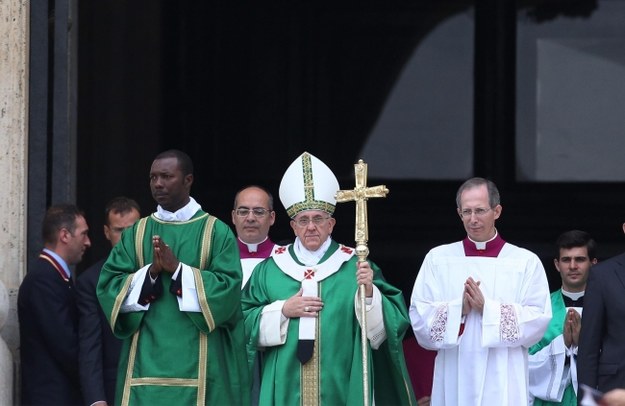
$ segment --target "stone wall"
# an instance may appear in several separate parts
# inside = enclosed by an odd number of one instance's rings
[[[0,283],[0,329],[0,404],[5,405],[13,404],[15,365],[19,344],[19,336],[16,307],[17,291],[25,272],[26,256],[26,228],[28,124],[28,73],[29,25],[29,2],[24,0],[0,0],[0,172],[3,178],[0,196]]]

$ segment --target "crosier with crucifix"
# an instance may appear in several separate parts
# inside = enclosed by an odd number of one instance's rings
[[[355,179],[356,187],[352,190],[341,190],[337,192],[336,197],[337,202],[341,202],[356,201],[356,207],[355,236],[356,246],[356,254],[360,262],[366,261],[369,251],[367,244],[368,240],[368,224],[367,207],[366,202],[368,198],[377,197],[386,197],[389,191],[384,185],[369,188],[366,186],[367,172],[367,164],[361,159],[355,166]],[[361,307],[361,322],[362,326],[361,330],[363,373],[363,390],[365,405],[368,405],[369,394],[368,381],[368,349],[366,329],[366,297],[368,296],[364,284],[360,284],[359,288]]]

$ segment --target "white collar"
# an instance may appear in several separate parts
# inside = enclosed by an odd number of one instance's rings
[[[566,291],[563,289],[561,289],[562,295],[566,296],[573,300],[577,300],[585,294],[585,291],[577,292],[570,292]]]
[[[486,249],[486,246],[488,242],[492,241],[497,238],[498,234],[498,232],[495,228],[495,234],[492,238],[487,241],[482,242],[478,242],[473,240],[469,237],[467,236],[468,239],[475,244],[477,250],[482,250]]]
[[[159,205],[157,206],[157,210],[154,215],[159,219],[164,221],[181,222],[190,220],[196,213],[198,211],[202,209],[200,205],[190,196],[190,201],[184,206],[173,213],[164,209]]]
[[[268,235],[264,240],[258,243],[247,243],[242,240],[238,237],[237,237],[239,241],[243,244],[247,246],[249,252],[252,253],[257,252],[258,250],[258,246],[265,242],[268,238]]]
[[[312,266],[317,264],[321,259],[327,251],[331,243],[331,239],[329,236],[326,240],[316,251],[311,251],[304,247],[304,246],[298,236],[293,244],[294,248],[294,252],[300,262],[307,266]]]

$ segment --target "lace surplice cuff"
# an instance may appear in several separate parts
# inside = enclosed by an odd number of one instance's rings
[[[437,310],[432,327],[430,331],[430,338],[432,342],[442,342],[444,338],[446,330],[448,315],[448,309],[447,305],[441,305]]]
[[[500,307],[501,316],[500,329],[500,337],[503,342],[512,343],[516,342],[519,338],[519,328],[514,309],[512,305],[501,304]]]

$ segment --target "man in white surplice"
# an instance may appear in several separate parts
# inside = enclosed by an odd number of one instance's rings
[[[562,287],[551,294],[552,313],[553,317],[543,338],[529,349],[529,387],[534,406],[550,405],[577,406],[578,383],[577,378],[577,356],[585,289],[591,266],[597,263],[596,253],[596,243],[588,233],[580,230],[571,230],[561,234],[556,240],[557,256],[554,260],[555,267],[561,277]]]
[[[505,242],[495,229],[495,221],[500,217],[502,209],[498,190],[493,182],[482,178],[471,178],[459,188],[456,196],[457,210],[468,235],[464,240],[434,248],[427,254],[417,276],[411,297],[410,312],[411,323],[419,344],[426,348],[438,351],[435,364],[431,405],[504,405],[528,405],[528,348],[542,338],[551,318],[550,293],[545,271],[538,257],[530,251]]]

